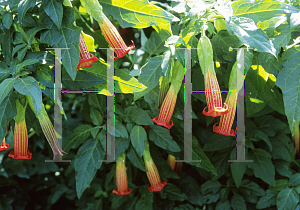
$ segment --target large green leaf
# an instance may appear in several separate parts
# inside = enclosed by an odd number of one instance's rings
[[[5,97],[6,98],[8,96],[11,91],[12,91],[14,82],[17,79],[13,78],[8,78],[4,80],[0,85],[0,91],[1,89],[0,96],[0,104],[1,104]]]
[[[100,128],[98,127],[93,127],[90,125],[83,124],[74,129],[68,136],[64,142],[63,147],[64,151],[67,152],[72,148],[76,148],[85,141],[86,141],[91,134],[95,130],[99,132]]]
[[[131,163],[136,167],[145,172],[147,172],[145,168],[144,162],[143,160],[137,153],[133,147],[134,146],[130,146],[128,150],[127,156]]]
[[[204,144],[203,151],[214,151],[223,149],[232,147],[236,145],[236,140],[231,137],[226,136],[215,133],[212,135],[211,135],[209,139],[205,145]]]
[[[231,162],[230,164],[232,176],[235,183],[238,188],[240,187],[242,179],[246,171],[248,163],[246,162]],[[235,160],[237,159],[236,154],[236,148],[235,148],[231,151],[230,158],[231,160]]]
[[[231,35],[235,34],[243,43],[253,48],[255,48],[260,52],[265,52],[270,53],[276,57],[276,50],[271,40],[269,40],[268,36],[264,33],[262,29],[257,27],[254,22],[254,21],[248,18],[239,17],[241,18],[235,17],[237,18],[232,18],[232,20],[227,27],[228,31]]]
[[[167,50],[167,49],[164,45],[164,43],[161,38],[156,32],[152,32],[151,36],[150,37],[147,41],[144,47],[146,52],[148,52],[150,58],[153,55],[158,55]]]
[[[292,175],[289,182],[289,186],[293,186],[291,187],[295,186],[300,185],[300,173],[298,173],[293,175]]]
[[[256,183],[247,179],[243,179],[241,183],[240,190],[241,194],[242,194],[246,201],[253,203],[257,203],[258,199],[258,197],[263,196],[265,195],[265,191]]]
[[[125,152],[128,147],[129,147],[130,143],[130,139],[126,138],[124,138],[116,137],[115,140],[115,157],[116,159],[119,158],[122,153]]]
[[[172,183],[168,183],[164,188],[164,189],[161,194],[161,198],[165,199],[168,198],[170,200],[179,201],[183,201],[187,199],[187,196],[178,188],[173,184]]]
[[[289,49],[283,53],[283,69],[279,73],[277,78],[276,85],[281,89],[283,93],[283,97],[285,108],[285,112],[288,119],[289,125],[293,136],[294,132],[294,128],[295,122],[300,121],[300,70],[299,59],[300,53],[299,49],[294,47]]]
[[[144,128],[140,126],[134,126],[131,131],[130,134],[130,136],[131,142],[137,153],[140,157],[143,155],[145,148],[145,142],[147,139],[147,134]]]
[[[2,69],[0,66],[0,82],[1,82],[5,79],[10,75],[10,73],[8,69]]]
[[[290,138],[284,134],[282,133],[281,132],[278,136],[277,134],[275,138],[271,138],[271,141],[274,149],[272,150],[271,154],[274,160],[275,159],[279,159],[291,162],[293,158],[295,153],[295,149]]]
[[[21,24],[22,23],[24,19],[24,17],[29,8],[33,7],[34,5],[35,7],[36,1],[37,0],[21,0],[18,5],[18,22],[19,20]]]
[[[286,13],[290,13],[296,10],[285,3],[277,0],[267,0],[255,2],[253,2],[246,0],[240,0],[235,2],[231,5],[233,10],[233,15],[243,17],[250,18],[256,23],[260,21],[268,20],[276,16],[280,16],[286,14]]]
[[[246,207],[246,203],[244,199],[241,195],[237,194],[233,195],[233,196],[231,200],[231,205],[233,209],[234,210],[238,210],[247,209]]]
[[[125,115],[122,116],[125,117],[127,122],[133,122],[139,125],[152,125],[154,124],[147,112],[137,106],[130,106],[125,109]]]
[[[163,23],[168,23],[174,21],[178,21],[178,18],[167,12],[159,7],[158,7],[153,4],[148,3],[148,0],[101,0],[99,1],[103,9],[103,11],[108,14],[113,16],[120,24],[122,28],[132,27],[139,28],[146,28],[152,25],[157,25]]]
[[[29,77],[19,78],[14,81],[14,87],[16,91],[23,95],[28,95],[31,97],[33,104],[34,109],[35,109],[36,116],[38,116],[41,110],[42,104],[42,94],[40,86],[34,78],[30,76],[27,76]]]
[[[62,20],[63,16],[63,7],[60,1],[56,0],[46,0],[43,4],[45,12],[53,21],[56,25],[59,30],[61,27]]]
[[[173,139],[171,135],[170,136],[170,131],[167,129],[157,125],[152,125],[148,127],[150,127],[149,134],[149,139],[155,143],[158,146],[169,151],[175,152],[179,152],[180,151],[180,147],[177,144]]]
[[[76,189],[78,198],[80,198],[82,194],[89,185],[95,176],[97,169],[101,168],[102,162],[98,162],[98,160],[102,160],[105,156],[105,152],[102,147],[99,139],[90,139],[83,144],[78,151],[77,156],[75,159],[74,167],[75,169]]]
[[[6,98],[4,98],[0,104],[0,139],[4,140],[2,139],[5,137],[6,133],[6,127],[8,122],[14,118],[17,114],[16,106],[15,102],[17,98],[17,94],[13,92],[10,92]]]
[[[50,29],[41,33],[40,41],[48,44],[56,48],[69,48],[67,49],[62,49],[61,51],[62,63],[66,69],[71,78],[74,80],[78,71],[76,69],[79,62],[79,44],[81,27],[74,26],[75,17],[74,13],[74,9],[70,7],[66,7],[64,11],[64,15],[61,28],[59,29],[49,17],[44,15],[41,19],[42,23],[47,25]]]
[[[148,88],[146,90],[139,93],[135,93],[134,96],[134,100],[136,100],[148,93],[159,84],[159,77],[160,77],[162,73],[161,65],[163,57],[161,56],[155,56],[157,57],[150,58],[148,62],[142,67],[141,68],[141,73],[139,76],[138,80]]]
[[[257,209],[262,209],[270,207],[274,205],[276,205],[276,203],[278,192],[268,189],[266,192],[266,195],[260,198],[256,206]]]
[[[262,149],[255,149],[250,152],[249,153],[249,159],[253,160],[255,162],[249,163],[248,164],[249,168],[252,168],[256,177],[261,179],[270,185],[276,184],[275,183],[275,170],[274,165],[273,165],[271,160],[271,156],[269,153]]]
[[[144,91],[147,87],[139,82],[137,79],[131,76],[124,71],[122,70],[115,70],[115,74],[114,79],[116,81],[115,84],[115,92],[118,93],[131,93]]]
[[[299,195],[295,190],[290,188],[285,188],[287,189],[283,189],[277,196],[277,206],[278,210],[286,210],[295,209],[299,200]]]

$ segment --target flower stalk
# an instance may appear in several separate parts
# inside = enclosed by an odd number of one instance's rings
[[[147,176],[151,186],[147,186],[150,192],[158,192],[162,190],[163,188],[167,183],[165,180],[162,183],[158,172],[158,171],[154,162],[152,158],[150,152],[148,139],[145,143],[145,148],[143,156],[146,170],[147,170]]]
[[[28,149],[28,136],[26,124],[25,119],[25,114],[27,105],[27,101],[24,108],[22,104],[21,104],[19,100],[16,100],[17,114],[18,115],[14,118],[15,122],[14,139],[14,150],[9,153],[8,157],[10,157],[16,159],[31,159],[32,155],[32,154]]]
[[[126,154],[123,152],[119,158],[117,160],[123,162],[117,162],[116,165],[116,176],[117,188],[112,191],[114,193],[118,195],[126,195],[131,193],[133,191],[127,187],[127,175],[126,171],[125,162]]]

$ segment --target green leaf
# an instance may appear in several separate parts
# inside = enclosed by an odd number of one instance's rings
[[[134,126],[130,133],[130,136],[131,142],[137,153],[140,157],[143,155],[145,148],[145,142],[147,139],[147,134],[144,128],[140,126]]]
[[[290,27],[291,29],[299,25],[300,25],[300,12],[296,13],[292,13],[290,17]]]
[[[152,206],[154,195],[154,194],[148,191],[149,190],[145,188],[147,187],[142,187],[143,188],[140,188],[139,192],[141,195],[141,197],[136,203],[135,209],[152,210],[153,209]]]
[[[90,117],[94,125],[99,126],[102,124],[102,118],[101,114],[97,109],[93,108],[91,108],[90,113]]]
[[[200,186],[200,191],[202,195],[204,195],[210,193],[215,194],[220,191],[220,190],[222,186],[222,185],[219,181],[213,180],[209,180],[207,181]]]
[[[274,149],[272,150],[271,154],[273,158],[274,159],[278,159],[285,160],[289,162],[291,162],[293,158],[295,153],[295,149],[290,138],[284,134],[280,132],[280,134],[278,135],[276,135],[276,137],[271,139],[272,144]]]
[[[154,124],[147,112],[137,106],[130,106],[125,109],[125,115],[122,116],[126,117],[126,120],[128,122],[133,122],[139,125],[154,125]]]
[[[241,195],[237,194],[234,194],[231,200],[231,205],[233,209],[234,210],[240,210],[247,209],[246,206],[245,200],[244,199]]]
[[[187,196],[182,192],[181,191],[181,190],[174,185],[170,183],[166,183],[168,184],[164,187],[162,192],[161,195],[162,198],[168,198],[170,200],[179,201],[183,201],[187,199]]]
[[[39,85],[35,79],[33,77],[29,76],[28,77],[20,78],[14,81],[14,85],[15,90],[21,94],[26,96],[27,95],[31,97],[32,98],[33,106],[35,110],[36,116],[38,116],[41,110],[42,102],[42,93]]]
[[[130,146],[128,151],[127,156],[131,163],[136,167],[145,172],[147,172],[145,168],[144,162],[142,158],[140,157],[132,146]]]
[[[265,195],[265,191],[261,188],[260,187],[259,185],[254,182],[247,179],[243,179],[241,183],[240,190],[241,194],[242,194],[246,201],[253,203],[257,203],[258,199],[258,197],[263,196]]]
[[[300,185],[300,173],[296,173],[298,174],[295,174],[290,177],[289,186],[293,187],[294,186]]]
[[[163,23],[168,23],[174,21],[178,21],[178,18],[169,13],[161,8],[147,2],[147,0],[134,0],[126,1],[124,0],[115,2],[106,0],[101,0],[99,1],[105,12],[113,16],[118,21],[122,28],[132,27],[139,28],[146,28],[152,25],[157,25]]]
[[[282,176],[290,178],[293,173],[290,170],[289,164],[290,164],[289,162],[282,160],[275,160],[274,163],[275,168],[278,173]]]
[[[128,133],[125,127],[121,122],[116,119],[115,120],[115,135],[114,133],[114,131],[109,130],[109,134],[110,133],[116,137],[127,138],[128,138]]]
[[[147,88],[146,90],[139,93],[135,93],[134,96],[134,100],[136,100],[143,96],[149,92],[159,84],[159,78],[161,74],[162,69],[161,68],[162,58],[164,57],[160,56],[155,56],[157,57],[150,58],[148,62],[143,66],[141,68],[141,74],[140,74],[138,79],[140,83],[144,84]]]
[[[69,190],[68,187],[67,187],[63,184],[59,184],[57,185],[51,190],[51,194],[48,199],[48,203],[51,205],[52,205],[58,201],[62,195],[68,191]]]
[[[159,55],[163,52],[167,50],[167,49],[164,45],[164,43],[161,38],[156,32],[152,32],[150,37],[147,41],[144,47],[146,52],[148,52],[150,58],[153,55]]]
[[[269,139],[267,134],[266,134],[262,131],[258,129],[253,131],[252,131],[248,137],[250,140],[258,142],[257,141],[263,140],[266,143],[270,149],[271,152],[273,148],[272,149],[272,145]]]
[[[36,3],[36,0],[21,0],[18,5],[18,20],[20,21],[21,25],[24,19],[24,17],[29,8],[34,7]]]
[[[90,125],[87,125],[83,124],[74,129],[71,134],[70,133],[64,142],[63,146],[63,150],[67,152],[72,148],[76,148],[86,140],[91,134],[94,128]],[[96,128],[98,131],[99,133],[100,127]]]
[[[137,79],[131,76],[124,71],[122,70],[115,70],[115,74],[114,78],[115,82],[115,92],[118,93],[131,93],[144,91],[147,87],[139,82]]]
[[[269,188],[266,192],[266,195],[260,198],[256,206],[257,209],[262,209],[270,207],[276,205],[276,203],[278,192],[270,190]]]
[[[254,122],[258,125],[259,129],[269,136],[274,137],[278,131],[282,130],[286,128],[288,128],[287,127],[286,123],[283,122],[276,118],[271,115],[264,115],[264,116],[257,118],[255,118]]]
[[[236,140],[235,140],[231,137],[226,136],[214,133],[213,136],[212,134],[205,145],[204,144],[203,151],[215,151],[227,148],[231,148],[236,145]]]
[[[1,69],[0,67],[0,82],[1,82],[5,79],[10,75],[10,73],[8,69]]]
[[[43,4],[45,13],[51,18],[56,25],[59,30],[61,27],[62,20],[63,16],[63,7],[61,2],[57,0],[46,0]]]
[[[41,33],[40,40],[42,42],[50,45],[56,48],[70,48],[61,50],[62,63],[66,69],[71,78],[75,80],[77,72],[76,68],[77,68],[79,61],[79,53],[80,55],[79,46],[80,34],[81,28],[74,25],[75,17],[74,13],[74,9],[70,7],[66,7],[64,11],[64,15],[62,23],[61,29],[58,29],[54,22],[50,21],[49,29]],[[48,18],[43,18],[46,19]]]
[[[216,206],[216,210],[231,210],[231,205],[229,200],[225,200],[227,201],[219,201]]]
[[[116,159],[119,158],[122,153],[125,152],[128,147],[129,147],[130,143],[130,139],[117,137],[115,139],[115,157]]]
[[[97,139],[90,139],[83,144],[78,151],[77,156],[75,159],[74,167],[75,169],[76,189],[78,198],[80,198],[82,194],[92,181],[96,173],[97,169],[100,169],[102,162],[98,162],[98,160],[102,160],[105,156],[105,152],[102,147],[100,141]]]
[[[178,152],[180,151],[180,147],[178,145],[173,139],[171,135],[169,130],[160,126],[154,125],[150,126],[148,127],[150,127],[149,132],[149,139],[155,143],[158,146],[166,150],[174,152]]]
[[[1,89],[0,96],[0,105],[4,99],[5,98],[9,95],[13,88],[14,81],[17,79],[14,78],[8,78],[4,80],[0,85],[0,91]]]
[[[4,140],[2,139],[5,137],[6,133],[6,129],[7,123],[11,120],[17,115],[16,104],[15,102],[17,98],[17,94],[13,92],[11,92],[6,96],[8,97],[4,98],[0,104],[0,139]]]
[[[3,24],[6,29],[9,29],[11,26],[13,22],[13,17],[11,13],[6,13],[3,15],[2,22]]]
[[[295,122],[300,121],[300,67],[299,63],[297,59],[298,59],[300,55],[300,51],[294,47],[289,49],[283,53],[283,69],[279,73],[277,78],[276,85],[282,90],[286,115],[288,119],[290,129],[292,132],[292,136],[294,133],[294,128]]]
[[[232,176],[235,183],[238,188],[240,187],[242,179],[246,171],[248,163],[246,162],[231,162],[230,164]],[[233,148],[232,152],[231,150],[230,159],[232,160],[236,160],[236,148]]]
[[[254,174],[257,178],[261,178],[264,181],[270,185],[276,184],[275,183],[275,170],[274,165],[273,165],[271,160],[271,156],[269,153],[262,149],[255,149],[250,152],[249,153],[249,159],[253,160],[254,162],[248,164],[248,166],[254,170]]]
[[[262,29],[257,27],[254,22],[254,21],[248,18],[238,17],[234,18],[233,18],[229,25],[227,26],[228,31],[231,35],[234,34],[245,44],[253,48],[255,48],[260,52],[265,52],[270,53],[276,57],[276,50],[271,40],[269,40],[268,36],[264,33]]]
[[[299,194],[294,190],[290,188],[285,188],[287,189],[283,189],[277,196],[277,206],[278,210],[286,210],[295,209],[299,200]]]
[[[295,9],[284,3],[280,1],[268,0],[266,0],[258,2],[252,2],[245,0],[240,0],[235,2],[231,5],[233,10],[233,15],[236,16],[244,17],[252,19],[255,23],[259,22],[260,21],[268,20],[276,16],[280,16],[295,11]]]
[[[16,73],[18,74],[25,66],[31,65],[37,63],[38,63],[39,60],[35,59],[28,59],[24,61],[18,64],[17,64],[15,72]]]
[[[269,186],[269,189],[275,191],[280,191],[288,187],[288,185],[289,181],[286,179],[279,179],[275,181],[275,185],[273,186]]]
[[[222,57],[226,60],[231,61],[229,62],[234,62],[236,61],[236,57],[237,51],[235,50],[229,51],[229,48],[237,48],[241,47],[242,43],[236,36],[230,36],[228,32],[226,31],[221,31],[215,35],[212,39],[211,42],[213,46],[214,50],[214,51],[217,55]]]

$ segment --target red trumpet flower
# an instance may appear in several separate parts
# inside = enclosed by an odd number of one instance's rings
[[[117,56],[118,57],[114,57],[114,60],[123,57],[131,50],[135,47],[133,41],[131,46],[127,47],[124,41],[118,31],[115,27],[105,15],[102,11],[102,17],[101,15],[102,21],[103,22],[99,22],[99,25],[103,34],[105,38],[109,44],[114,50]]]
[[[228,105],[228,113],[224,115],[221,116],[220,122],[219,126],[216,126],[217,122],[213,127],[213,131],[217,133],[219,133],[226,136],[235,136],[236,133],[237,132],[232,129],[231,128],[235,117],[236,107],[237,95],[238,95],[236,91],[234,91],[228,93],[225,103],[226,104]]]
[[[83,37],[81,33],[80,35],[80,41],[79,45],[80,53],[80,57],[78,65],[76,69],[78,70],[78,69],[87,67],[91,67],[94,62],[98,60],[93,54],[89,53],[87,46]]]
[[[5,143],[5,136],[0,146],[0,151],[2,151],[7,150],[10,146],[10,145]]]
[[[222,107],[222,101],[221,94],[218,82],[215,74],[214,74],[209,70],[207,70],[205,74],[205,90],[206,98],[208,106],[208,112],[204,111],[207,107],[204,108],[203,113],[204,115],[214,117],[220,116],[225,114],[228,112],[228,108],[225,102],[225,108]]]
[[[112,191],[114,193],[118,195],[126,195],[131,193],[133,191],[127,187],[127,175],[125,165],[125,153],[122,153],[120,157],[116,160],[121,160],[124,162],[117,162],[116,170],[116,174],[117,188]]]
[[[158,171],[154,162],[150,154],[149,145],[148,141],[146,140],[145,148],[143,156],[144,158],[145,167],[147,171],[147,176],[149,181],[151,185],[150,187],[148,186],[149,191],[152,192],[158,192],[162,190],[163,188],[167,183],[165,180],[162,183],[158,172]]]

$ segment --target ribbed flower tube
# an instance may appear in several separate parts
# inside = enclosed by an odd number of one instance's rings
[[[113,58],[115,60],[122,57],[123,57],[131,50],[135,47],[133,42],[132,40],[132,46],[131,44],[128,48],[118,31],[115,27],[110,21],[104,14],[102,16],[103,20],[103,21],[99,23],[100,28],[105,38],[109,44],[114,50],[117,56]]]
[[[67,153],[62,150],[59,144],[54,128],[50,120],[43,104],[42,105],[41,110],[37,118],[39,121],[44,134],[48,142],[52,149],[54,157],[53,156],[53,160],[57,154],[58,156],[58,154],[62,156]],[[27,97],[26,97],[29,104],[34,113],[36,114],[36,113],[33,107],[32,100],[30,96],[29,96]]]
[[[125,160],[126,154],[124,153],[122,153],[120,157],[116,160],[120,161],[121,160],[123,162],[117,162],[116,165],[116,176],[117,188],[112,191],[114,193],[118,195],[126,195],[131,193],[132,191],[132,190],[128,188],[127,183],[127,176],[125,164]]]
[[[143,156],[146,170],[147,170],[147,176],[151,186],[150,187],[148,186],[149,191],[152,192],[158,192],[162,190],[163,188],[167,183],[165,180],[162,183],[158,172],[158,171],[154,162],[150,154],[149,143],[147,139],[145,143],[145,148]]]
[[[296,150],[296,154],[300,155],[299,154],[299,146],[300,136],[299,127],[300,121],[299,121],[295,123],[294,132],[294,134],[292,138],[293,138],[294,143]]]
[[[159,104],[158,108],[160,109],[167,94],[169,87],[169,82],[167,78],[165,77],[161,77],[160,85],[159,98]]]
[[[207,70],[205,74],[205,92],[208,108],[208,112],[204,111],[207,107],[204,108],[203,113],[204,115],[213,117],[217,117],[225,114],[228,112],[228,108],[225,102],[225,108],[222,107],[222,101],[221,94],[219,86],[216,75],[212,72],[209,70]]]
[[[173,122],[171,119],[175,107],[177,96],[177,94],[174,89],[174,86],[171,85],[171,86],[162,104],[159,115],[153,119],[151,120],[154,122],[158,125],[165,127],[169,129],[173,126]]]
[[[26,124],[25,119],[25,114],[27,103],[24,108],[23,105],[18,101],[20,100],[16,100],[17,114],[18,115],[14,118],[15,122],[14,139],[14,150],[9,153],[8,157],[10,157],[16,159],[31,159],[32,155],[32,154],[28,149],[28,136]]]
[[[91,67],[94,62],[98,60],[93,54],[89,53],[86,43],[81,33],[80,36],[80,40],[79,45],[80,53],[80,57],[78,65],[76,69],[78,70],[78,69],[87,67]]]
[[[230,91],[227,96],[226,99],[225,104],[227,104],[228,108],[228,113],[224,115],[222,115],[220,121],[219,126],[216,125],[217,123],[213,126],[213,131],[220,134],[227,136],[235,136],[236,133],[237,132],[232,129],[231,128],[235,117],[236,109],[237,97],[238,93],[235,91]]]

